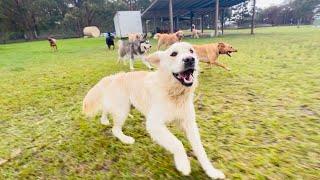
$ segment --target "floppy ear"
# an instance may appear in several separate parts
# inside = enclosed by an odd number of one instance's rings
[[[219,42],[218,44],[218,48],[221,49],[225,47],[225,44],[223,42]]]
[[[146,57],[146,61],[147,61],[153,65],[157,67],[159,67],[160,63],[160,60],[163,53],[163,51],[158,51],[154,53],[153,53]]]

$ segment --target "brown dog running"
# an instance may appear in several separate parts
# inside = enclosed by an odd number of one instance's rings
[[[133,42],[137,40],[140,41],[144,40],[147,36],[147,34],[136,33],[132,33],[128,35],[128,40],[129,42]]]
[[[163,44],[166,48],[167,47],[177,42],[180,42],[182,40],[183,36],[183,31],[177,31],[176,33],[168,34],[161,34],[159,33],[155,34],[154,39],[158,39],[158,44],[157,49],[159,50]]]
[[[231,57],[231,53],[236,52],[238,51],[231,46],[232,45],[225,43],[221,42],[219,43],[208,44],[200,45],[193,45],[194,48],[197,54],[200,61],[210,64],[212,66],[213,64],[221,67],[229,71],[230,71],[230,69],[217,61],[220,54],[225,54]]]
[[[50,46],[53,50],[57,51],[58,50],[57,47],[57,40],[53,38],[49,37],[48,36],[48,40],[50,44]]]

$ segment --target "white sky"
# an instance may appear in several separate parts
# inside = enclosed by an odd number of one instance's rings
[[[269,7],[273,5],[278,5],[284,2],[284,0],[256,0],[256,6],[260,8],[265,8]]]

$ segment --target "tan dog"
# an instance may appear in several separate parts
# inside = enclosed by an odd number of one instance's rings
[[[200,30],[194,29],[192,31],[192,36],[193,38],[197,38],[198,39],[201,34],[202,34]]]
[[[167,150],[173,155],[176,168],[184,175],[189,175],[191,171],[190,161],[183,145],[180,140],[170,132],[166,125],[175,122],[183,129],[200,164],[208,176],[215,179],[221,179],[225,178],[224,174],[219,170],[214,168],[207,156],[201,141],[199,131],[196,122],[196,116],[193,102],[194,92],[197,85],[198,67],[198,60],[191,44],[183,42],[173,44],[169,49],[163,51],[159,51],[149,56],[147,60],[154,65],[158,67],[158,70],[151,72],[137,72],[121,73],[104,78],[93,87],[88,93],[84,99],[83,104],[83,110],[86,115],[93,116],[100,111],[102,111],[101,123],[105,125],[109,125],[107,114],[113,115],[113,121],[112,134],[122,142],[128,144],[133,144],[135,140],[131,137],[124,134],[122,128],[132,105],[146,117],[146,128],[152,139],[157,143]]]
[[[201,34],[202,34],[200,30],[196,29],[194,23],[192,26],[192,36],[193,38],[197,38],[198,39]]]
[[[144,36],[143,34],[139,33],[131,33],[133,34],[129,34],[128,37],[129,42],[133,42],[137,40],[140,41],[144,40],[146,35]]]
[[[57,48],[57,40],[53,38],[49,37],[48,36],[48,40],[51,48],[55,51],[59,50]]]
[[[158,39],[158,44],[157,49],[159,50],[163,44],[166,48],[167,47],[177,42],[180,42],[182,39],[184,35],[183,36],[183,31],[177,31],[176,33],[168,34],[161,34],[159,33],[155,34],[154,39]]]
[[[229,71],[230,69],[217,61],[220,54],[225,54],[231,57],[230,53],[237,52],[237,50],[235,49],[230,45],[226,43],[221,42],[219,43],[208,44],[200,45],[193,45],[194,48],[201,62],[204,62],[209,64],[212,66],[213,64],[221,67]]]

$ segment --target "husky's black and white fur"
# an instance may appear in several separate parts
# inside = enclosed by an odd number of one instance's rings
[[[152,69],[152,67],[145,59],[145,55],[152,46],[151,45],[148,40],[144,40],[136,40],[132,42],[130,42],[126,40],[120,40],[118,44],[119,44],[119,49],[118,51],[119,55],[118,60],[118,64],[121,60],[124,64],[126,64],[125,60],[128,59],[129,59],[130,65],[130,70],[134,70],[133,63],[135,59],[140,58],[141,58],[142,62],[150,69]]]

